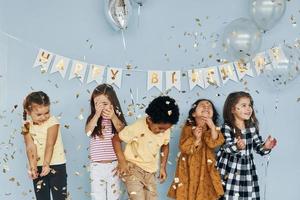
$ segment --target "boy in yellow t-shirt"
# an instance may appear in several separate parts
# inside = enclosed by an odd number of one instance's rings
[[[160,169],[159,173],[160,183],[164,182],[167,177],[166,171],[166,167],[169,151],[170,129],[173,125],[177,123],[179,118],[179,109],[174,99],[168,96],[161,96],[154,99],[149,105],[146,110],[146,117],[141,118],[132,124],[126,127],[118,134],[113,137],[113,145],[119,162],[118,169],[118,173],[123,179],[125,183],[130,200],[153,200],[157,199],[156,179],[155,175],[158,169],[158,163],[160,157]],[[126,143],[125,152],[122,151],[121,143],[122,141]]]

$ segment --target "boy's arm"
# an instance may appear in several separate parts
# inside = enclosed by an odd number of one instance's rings
[[[161,153],[160,160],[161,158],[160,171],[160,176],[159,174],[160,181],[161,183],[165,181],[167,178],[166,168],[169,152],[169,144],[165,144],[167,145],[162,145],[161,149]]]

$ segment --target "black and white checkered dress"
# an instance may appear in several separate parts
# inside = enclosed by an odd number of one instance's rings
[[[252,126],[241,131],[241,138],[245,141],[246,147],[244,150],[238,150],[236,144],[236,138],[234,135],[233,129],[228,126],[229,125],[224,124],[221,129],[225,139],[224,143],[220,149],[217,154],[218,158],[217,167],[219,169],[222,179],[223,184],[225,189],[225,193],[223,199],[230,200],[259,200],[260,198],[258,180],[256,169],[253,159],[253,150],[257,153],[261,155],[265,155],[271,152],[268,150],[264,150],[263,147],[264,143],[256,128]]]

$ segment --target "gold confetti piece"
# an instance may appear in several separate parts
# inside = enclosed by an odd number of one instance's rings
[[[164,152],[161,152],[161,157],[164,157]]]
[[[208,164],[211,164],[213,161],[209,159],[207,161]]]
[[[168,113],[169,116],[173,115],[172,114],[172,110],[169,110]]]
[[[174,180],[175,183],[179,183],[179,178],[177,177],[175,177]]]
[[[164,102],[168,105],[170,104],[170,101],[168,101]]]
[[[295,16],[291,15],[290,20],[293,27],[296,27],[297,25],[297,24]]]
[[[82,113],[79,113],[81,114],[77,117],[81,122],[84,118],[84,117]]]
[[[135,195],[138,194],[134,191],[130,192],[131,195]]]

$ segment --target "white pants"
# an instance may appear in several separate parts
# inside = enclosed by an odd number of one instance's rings
[[[91,196],[92,200],[118,200],[120,197],[120,180],[118,176],[114,176],[114,172],[112,172],[117,166],[117,161],[115,161],[111,163],[95,163],[95,162],[90,164],[90,168],[91,188]]]

